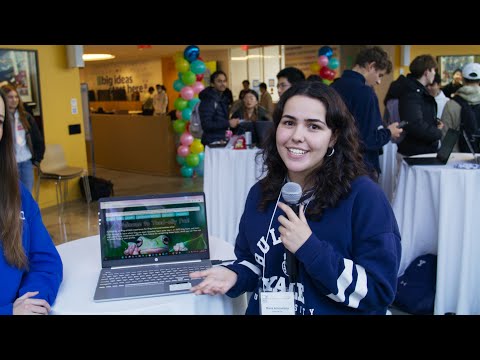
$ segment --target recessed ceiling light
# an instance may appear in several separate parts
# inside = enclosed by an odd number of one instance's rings
[[[111,54],[83,54],[82,58],[83,58],[84,61],[92,61],[107,60],[115,58],[115,56]]]

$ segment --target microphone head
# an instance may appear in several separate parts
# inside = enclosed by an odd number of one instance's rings
[[[288,182],[283,186],[281,191],[283,199],[290,205],[294,205],[298,204],[298,203],[301,198],[302,194],[302,190],[301,186],[297,183],[293,182]]]

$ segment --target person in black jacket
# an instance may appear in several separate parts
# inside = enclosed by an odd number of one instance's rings
[[[34,181],[33,166],[38,166],[43,158],[45,150],[45,145],[43,137],[32,115],[25,110],[23,103],[15,87],[11,85],[6,85],[1,88],[6,93],[7,103],[7,109],[11,116],[11,120],[15,122],[14,141],[15,139],[15,151],[20,180],[31,193]]]
[[[199,112],[203,133],[201,141],[203,145],[208,145],[214,142],[225,141],[226,133],[230,126],[228,111],[228,100],[224,93],[227,86],[227,75],[222,71],[216,71],[211,75],[210,80],[211,86],[202,90],[199,94],[199,98],[201,102],[199,106]]]
[[[408,124],[404,127],[405,137],[398,145],[398,152],[405,156],[437,152],[442,134],[440,129],[444,126],[437,118],[437,105],[434,97],[430,95],[426,86],[432,83],[435,77],[437,64],[434,58],[430,55],[419,55],[411,63],[409,68],[411,73],[406,76],[400,76],[390,87],[386,97],[386,101],[391,98],[399,98],[399,112],[401,121],[408,121]]]

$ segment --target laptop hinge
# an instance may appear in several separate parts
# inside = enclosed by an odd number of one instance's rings
[[[201,262],[204,260],[189,260],[187,261],[182,261],[174,262],[162,263],[144,264],[132,265],[124,266],[112,267],[109,269],[118,269],[133,268],[151,266],[160,266],[165,265],[184,264]]]

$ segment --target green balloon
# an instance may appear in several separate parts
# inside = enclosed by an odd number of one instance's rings
[[[181,77],[182,82],[187,85],[191,85],[195,83],[196,79],[196,75],[191,71],[186,71],[188,72],[184,72]]]
[[[175,133],[180,134],[182,134],[185,130],[185,125],[186,125],[184,120],[175,120],[172,125],[173,125],[173,129]]]
[[[194,154],[190,153],[185,157],[186,163],[189,167],[196,167],[199,163],[200,162],[199,158],[197,154]]]
[[[175,109],[182,111],[183,110],[188,107],[188,101],[180,97],[175,100],[174,105]]]

